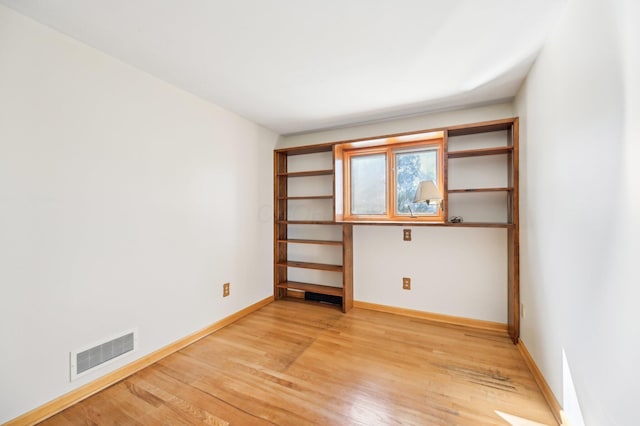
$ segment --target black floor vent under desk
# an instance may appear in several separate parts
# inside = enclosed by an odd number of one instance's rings
[[[326,303],[333,304],[341,306],[342,304],[342,296],[328,295],[306,291],[305,292],[305,300],[316,301]]]

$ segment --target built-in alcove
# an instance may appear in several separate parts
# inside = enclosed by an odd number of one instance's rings
[[[368,297],[383,302],[401,304],[405,307],[419,310],[422,306],[439,313],[507,323],[511,337],[517,342],[519,332],[518,190],[518,118],[500,120],[412,132],[399,135],[385,135],[378,138],[396,138],[419,133],[442,132],[444,139],[442,193],[443,220],[435,222],[418,222],[362,224],[335,221],[335,207],[343,202],[338,182],[343,174],[340,162],[335,162],[335,151],[344,141],[275,150],[275,189],[275,221],[274,225],[275,241],[274,292],[276,299],[309,292],[341,297],[341,309],[346,312],[353,306],[354,282],[354,256],[356,284],[369,285]],[[375,231],[378,244],[386,226],[397,228],[398,241],[402,242],[402,232],[398,225],[416,227],[437,227],[445,232],[418,232],[419,239],[396,247],[395,241],[379,246],[379,253],[391,249],[396,260],[400,251],[407,250],[407,254],[400,261],[403,269],[419,268],[415,274],[424,282],[423,288],[413,286],[411,292],[393,296],[385,292],[386,286],[396,286],[396,276],[385,276],[385,256],[365,255],[377,249],[361,239]],[[440,309],[436,304],[415,304],[415,299],[443,299]],[[426,249],[429,238],[439,256]],[[355,231],[357,243],[354,247],[354,226],[371,228]],[[425,268],[436,268],[438,273],[425,273]],[[379,290],[371,285],[372,280],[379,283]],[[485,311],[475,308],[485,304]],[[455,305],[456,296],[460,303]]]

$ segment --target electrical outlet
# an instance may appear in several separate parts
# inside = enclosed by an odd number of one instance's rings
[[[411,233],[411,229],[403,229],[403,240],[406,241],[410,241],[412,240]]]
[[[230,295],[230,283],[224,283],[223,286],[223,297],[226,297]]]
[[[411,288],[411,279],[407,277],[403,277],[402,281],[402,285],[404,290],[410,290]]]

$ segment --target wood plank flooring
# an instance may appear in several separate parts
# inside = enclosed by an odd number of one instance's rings
[[[355,308],[345,315],[332,306],[285,300],[275,302],[45,421],[41,425],[190,425],[195,424],[218,425],[512,425],[557,424],[517,349],[505,335],[433,324],[423,320]]]

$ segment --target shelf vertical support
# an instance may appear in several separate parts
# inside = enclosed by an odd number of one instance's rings
[[[346,313],[353,308],[353,224],[342,224],[343,237],[342,235],[343,243],[343,292],[342,311]]]
[[[508,133],[509,139],[509,143],[513,148],[512,154],[509,158],[509,186],[513,188],[510,195],[509,221],[514,225],[508,231],[508,328],[509,334],[514,343],[518,343],[520,332],[520,258],[519,235],[519,119],[515,117],[513,123]]]

